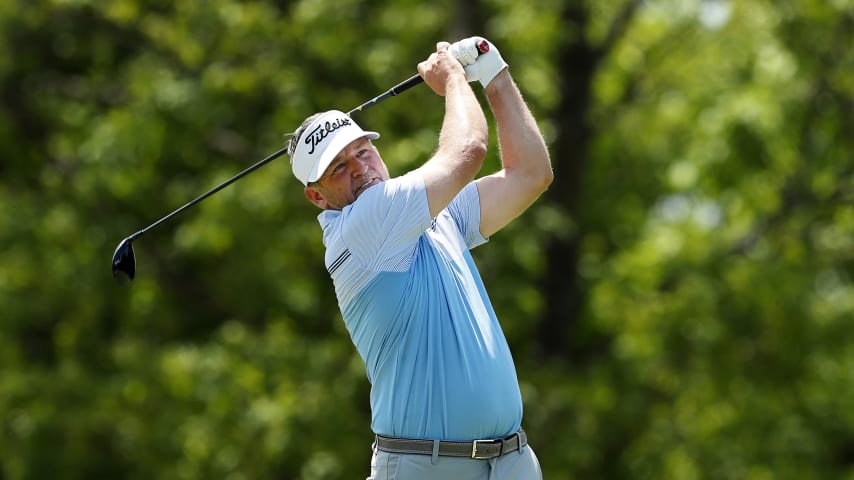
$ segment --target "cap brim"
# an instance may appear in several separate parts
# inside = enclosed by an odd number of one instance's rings
[[[311,183],[316,181],[321,178],[325,171],[341,151],[352,142],[360,138],[367,138],[373,140],[381,137],[377,132],[353,129],[354,130],[337,135],[325,149],[322,154],[318,162],[314,165],[307,178],[307,183]]]

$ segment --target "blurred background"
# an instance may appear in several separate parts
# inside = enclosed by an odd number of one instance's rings
[[[848,0],[530,0],[260,1],[8,0],[0,4],[0,441],[0,479],[363,479],[368,473],[372,438],[364,367],[344,329],[324,263],[317,209],[305,200],[284,156],[135,242],[138,276],[132,285],[117,285],[109,271],[112,254],[119,241],[283,146],[285,135],[316,110],[353,108],[413,74],[439,41],[483,34],[499,47],[548,140],[556,176],[555,184],[526,214],[474,253],[515,356],[525,403],[525,424],[548,479],[854,479],[854,2]],[[394,176],[423,163],[435,148],[444,104],[424,85],[358,114],[361,125],[384,134],[376,143]],[[498,167],[494,125],[489,113],[492,145],[485,173]]]

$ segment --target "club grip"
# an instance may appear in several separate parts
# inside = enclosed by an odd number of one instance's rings
[[[424,81],[420,74],[417,74],[404,81],[392,87],[389,91],[392,95],[396,95],[405,91],[414,86],[418,85]],[[477,42],[476,47],[479,54],[487,53],[490,49],[490,43],[485,39],[481,38],[480,42]]]
[[[382,94],[349,111],[347,114],[349,116],[355,113],[360,112],[367,108],[380,102],[391,96],[395,96],[411,88],[424,82],[424,79],[418,74],[416,74],[392,87]],[[488,52],[490,48],[489,42],[484,39],[481,39],[476,46],[479,55]]]
[[[477,43],[477,49],[480,55],[488,52],[490,48],[489,43],[486,39],[480,38],[482,39],[478,42]]]

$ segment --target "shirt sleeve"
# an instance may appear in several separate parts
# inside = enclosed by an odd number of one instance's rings
[[[480,231],[480,200],[478,190],[475,183],[471,182],[463,188],[446,209],[448,214],[456,224],[458,229],[461,233],[469,249],[472,249],[484,243],[488,242],[488,238],[484,237]]]
[[[425,184],[422,177],[414,171],[402,176],[388,180],[365,191],[356,201],[342,210],[343,222],[342,239],[354,258],[366,268],[378,271],[403,271],[408,268],[419,237],[432,223],[429,211]]]

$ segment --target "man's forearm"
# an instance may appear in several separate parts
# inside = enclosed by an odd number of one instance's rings
[[[465,172],[469,172],[472,179],[481,166],[488,139],[488,129],[484,113],[474,93],[464,77],[455,77],[446,85],[445,106],[445,114],[439,140],[439,149],[441,153],[447,154],[456,159]]]
[[[547,147],[535,119],[525,103],[518,88],[512,79],[508,70],[504,70],[492,80],[485,91],[496,120],[503,169],[516,171],[542,179],[547,183],[551,181],[552,173]]]
[[[454,58],[447,56],[447,43],[441,42],[437,45],[437,53],[432,55],[428,60],[419,64],[419,72],[435,92],[445,97],[445,113],[439,139],[439,146],[433,157],[418,169],[425,183],[430,214],[434,217],[447,206],[465,185],[471,181],[481,168],[486,154],[488,132],[485,116],[475,95],[466,81],[465,73],[461,65]]]
[[[481,233],[488,237],[502,228],[519,215],[548,188],[554,178],[546,145],[534,118],[522,98],[508,71],[504,70],[495,77],[486,88],[486,93],[496,121],[502,166],[501,170],[477,180],[481,203]]]

